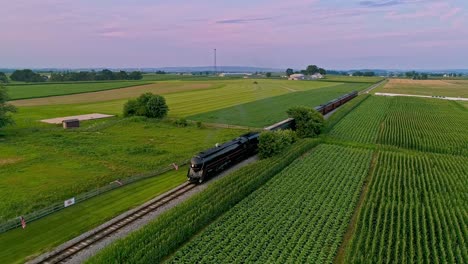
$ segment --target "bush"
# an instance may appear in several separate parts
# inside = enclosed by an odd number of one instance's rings
[[[197,128],[201,128],[199,129],[203,128],[203,123],[201,121],[197,121],[196,124]]]
[[[291,117],[295,119],[296,132],[298,136],[302,138],[311,137],[316,137],[321,133],[324,128],[324,119],[322,115],[317,111],[311,108],[307,107],[293,107],[286,112]]]
[[[262,132],[259,138],[259,148],[258,146],[259,151],[258,153],[260,158],[266,158],[271,157],[283,152],[286,148],[292,144],[297,141],[297,136],[295,132],[291,130],[280,130],[276,131],[268,131]]]
[[[182,118],[178,119],[173,123],[178,127],[184,127],[188,126],[188,123],[186,119]]]
[[[7,94],[6,88],[0,85],[0,128],[10,124],[14,124],[13,117],[12,119],[11,113],[13,113],[17,111],[16,107],[12,105],[7,103],[7,102],[9,98]]]
[[[164,97],[159,95],[155,95],[151,93],[145,93],[136,99],[131,99],[124,105],[123,114],[125,117],[132,116],[145,116],[151,118],[156,118],[160,119],[166,117],[168,110],[169,110]]]

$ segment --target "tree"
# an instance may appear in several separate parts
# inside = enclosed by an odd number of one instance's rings
[[[321,68],[319,68],[318,71],[321,75],[326,75],[327,73],[327,71],[325,69]]]
[[[45,81],[44,77],[37,73],[36,73],[29,69],[25,69],[23,70],[15,70],[11,76],[10,77],[11,80],[15,81],[34,82],[43,82]]]
[[[159,95],[155,95],[151,93],[145,93],[141,95],[136,99],[132,99],[128,101],[124,106],[123,113],[125,117],[132,116],[145,116],[151,118],[156,118],[160,119],[165,117],[169,109],[167,105],[164,97]]]
[[[294,73],[293,69],[289,68],[286,70],[286,74],[288,77]]]
[[[5,73],[1,72],[0,73],[0,83],[6,83],[8,82],[8,78]]]
[[[267,78],[269,78],[273,75],[272,74],[271,72],[267,72],[266,75]]]
[[[306,72],[307,74],[312,75],[319,72],[319,68],[315,65],[309,65],[308,67],[307,65]]]
[[[131,80],[139,80],[143,78],[142,73],[139,71],[134,71],[130,73],[128,77]]]
[[[10,124],[13,124],[14,122],[10,114],[11,113],[13,113],[17,111],[15,107],[11,104],[7,104],[8,99],[9,99],[6,88],[2,86],[0,86],[0,128]]]
[[[322,131],[324,127],[324,119],[322,115],[317,111],[309,107],[298,106],[291,108],[287,111],[288,116],[295,119],[296,132],[298,136],[302,138],[318,136]]]

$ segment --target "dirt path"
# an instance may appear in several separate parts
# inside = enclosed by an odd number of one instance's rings
[[[342,242],[338,250],[337,254],[335,258],[334,263],[345,263],[345,259],[346,250],[352,237],[354,234],[356,227],[359,214],[364,203],[370,186],[371,185],[377,162],[379,150],[374,150],[368,174],[363,184],[359,198],[358,202],[352,216],[346,232],[343,237]]]

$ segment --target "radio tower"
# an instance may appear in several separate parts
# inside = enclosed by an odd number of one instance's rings
[[[217,56],[216,51],[216,47],[214,50],[214,73],[216,76],[217,72],[217,61],[216,54]]]

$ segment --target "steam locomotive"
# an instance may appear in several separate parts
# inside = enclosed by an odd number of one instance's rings
[[[258,149],[258,140],[260,133],[258,132],[250,132],[235,139],[199,153],[192,158],[190,164],[187,175],[189,181],[193,183],[202,183],[208,178],[229,167],[257,153]],[[316,110],[324,115],[330,112],[358,95],[356,91],[350,93],[328,102],[326,104],[315,107]],[[263,129],[265,130],[272,131],[284,129],[290,129],[295,130],[295,121],[293,118],[289,118]]]
[[[250,132],[230,141],[199,153],[192,158],[190,164],[187,176],[190,182],[197,183],[201,183],[210,176],[215,174],[234,164],[239,162],[257,153],[258,147],[258,142],[259,132]]]

